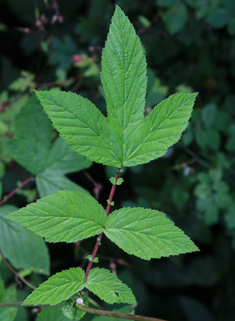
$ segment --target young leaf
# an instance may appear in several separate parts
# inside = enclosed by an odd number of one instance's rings
[[[102,66],[101,79],[104,90],[107,106],[108,118],[119,140],[122,151],[122,158],[125,158],[125,145],[132,131],[140,126],[143,122],[143,117],[145,105],[145,98],[147,85],[146,66],[146,60],[141,45],[139,37],[137,36],[133,26],[120,8],[117,6],[114,14],[105,46],[102,55]]]
[[[102,206],[91,196],[75,191],[58,191],[49,196],[45,197],[10,215],[8,217],[33,231],[37,234],[44,237],[49,242],[75,242],[101,233],[106,220],[106,213]]]
[[[37,273],[40,273],[48,275],[50,274],[49,269],[50,264],[48,250],[46,245],[43,239],[32,232],[28,230],[24,227],[8,219],[7,215],[16,212],[17,208],[13,206],[9,205],[4,205],[0,207],[0,251],[5,258],[17,269],[28,269],[32,270]]]
[[[71,268],[68,270],[64,270],[61,272],[57,273],[51,277],[30,294],[23,303],[23,305],[43,305],[47,304],[51,305],[55,305],[70,298],[74,294],[81,290],[85,287],[84,281],[85,279],[85,275],[84,271],[80,268]]]
[[[55,127],[73,150],[99,163],[115,167],[130,166],[146,163],[163,155],[171,145],[176,142],[187,125],[193,106],[196,94],[175,94],[162,102],[144,119],[144,114],[146,87],[147,80],[146,75],[146,63],[139,39],[132,25],[120,8],[116,6],[109,33],[102,56],[102,68],[101,77],[107,105],[108,118],[105,118],[91,102],[75,94],[56,91],[46,92],[37,91],[36,93],[46,112],[52,120]]]
[[[130,288],[119,280],[116,275],[105,269],[94,268],[90,271],[85,285],[87,289],[95,294],[102,300],[110,304],[117,303],[127,303],[136,305],[136,301],[134,296]]]
[[[129,254],[132,254],[146,260],[153,258],[167,257],[171,255],[176,255],[189,252],[197,251],[198,249],[190,239],[179,228],[175,226],[173,222],[167,219],[164,213],[154,210],[139,208],[123,208],[113,212],[109,215],[106,223],[104,232],[107,237],[122,249]]]
[[[75,309],[73,306],[78,296],[79,295],[75,294],[74,295],[64,302],[63,305],[62,310],[64,314],[67,318],[72,320],[74,321],[79,320],[84,316],[86,312],[81,310]],[[85,305],[87,308],[89,305],[89,300],[87,297],[88,292],[85,292],[87,293],[81,295],[79,299],[83,300],[82,305]]]
[[[42,197],[52,194],[52,192],[63,189],[72,190],[79,190],[85,192],[83,188],[72,182],[68,178],[64,176],[65,174],[83,169],[89,167],[92,162],[85,157],[77,154],[69,148],[67,143],[61,138],[57,139],[51,146],[52,125],[39,103],[35,97],[31,97],[26,105],[15,119],[14,125],[16,138],[8,142],[8,148],[12,157],[21,165],[30,172],[36,175],[36,182],[39,195]]]

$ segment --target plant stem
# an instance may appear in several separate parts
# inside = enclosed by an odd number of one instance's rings
[[[32,177],[30,177],[20,184],[20,186],[19,186],[13,190],[13,191],[0,201],[0,207],[3,204],[13,196],[17,191],[23,187],[29,182],[33,179],[34,179],[33,175]]]
[[[103,235],[103,231],[98,237],[92,255],[92,259],[89,263],[86,270],[85,277],[85,283],[86,281],[90,271],[97,252]],[[113,184],[110,193],[108,203],[106,209],[106,216],[108,216],[110,211],[111,203],[112,202],[116,187],[116,184]],[[115,176],[115,182],[117,182],[120,171],[120,168],[119,168],[116,173]]]
[[[22,305],[23,303],[23,301],[18,301],[20,302],[6,302],[0,303],[0,308],[13,307],[21,307],[25,308],[26,307],[30,307],[35,308],[35,306],[31,305]],[[50,307],[49,303],[48,305],[37,305],[40,307]],[[61,304],[56,304],[58,305],[54,305],[57,306],[61,306]]]
[[[31,288],[35,290],[37,288],[34,286],[25,279],[24,277],[20,276],[20,275],[9,263],[4,257],[0,254],[1,257],[4,262],[13,273],[19,278],[27,285]]]
[[[123,319],[134,320],[139,321],[137,320],[144,321],[165,321],[165,320],[149,317],[137,315],[128,314],[120,313],[113,312],[107,311],[91,308],[84,306],[76,304],[74,307],[75,307],[75,309],[81,310],[86,312],[89,313],[102,316],[107,316],[115,318]]]

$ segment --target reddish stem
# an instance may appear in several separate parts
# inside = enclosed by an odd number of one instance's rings
[[[0,201],[0,207],[3,204],[13,196],[17,191],[23,187],[29,182],[33,179],[34,179],[33,175],[32,177],[30,177],[23,182],[22,181],[21,185],[14,189],[13,191]]]
[[[90,271],[97,252],[103,235],[103,231],[98,237],[92,255],[92,259],[89,263],[86,270],[85,277],[85,283],[86,281]],[[116,187],[116,184],[113,184],[110,193],[108,203],[106,209],[106,216],[108,216],[115,191]],[[118,177],[120,172],[120,168],[119,168],[116,173],[115,176],[115,183],[117,183]]]

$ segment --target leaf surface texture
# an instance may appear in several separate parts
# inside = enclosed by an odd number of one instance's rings
[[[108,217],[104,232],[107,237],[122,249],[129,254],[132,254],[146,260],[153,258],[167,257],[171,255],[176,255],[189,252],[197,251],[198,249],[190,239],[184,234],[182,230],[175,226],[173,222],[166,218],[165,214],[159,211],[141,208],[122,208],[122,209],[112,212]]]
[[[96,235],[102,232],[106,219],[106,213],[102,206],[92,197],[83,193],[75,191],[58,191],[49,196],[43,198],[8,216],[8,217],[33,231],[37,234],[44,237],[49,242],[75,242],[82,239]]]
[[[42,284],[27,297],[23,304],[24,305],[43,305],[47,304],[51,305],[55,305],[67,299],[76,293],[84,288],[84,283],[85,276],[84,271],[80,268],[72,268],[55,274]]]

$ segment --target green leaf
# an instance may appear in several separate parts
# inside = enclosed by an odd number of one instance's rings
[[[146,260],[153,258],[167,257],[171,255],[176,255],[189,252],[198,251],[198,249],[190,239],[179,228],[174,225],[174,223],[167,219],[164,213],[154,210],[139,208],[122,208],[111,213],[108,217],[104,232],[107,237],[122,249],[129,254],[132,254]]]
[[[64,270],[61,272],[57,273],[51,277],[30,294],[23,303],[23,305],[43,305],[47,304],[51,305],[55,305],[70,298],[71,296],[81,290],[85,287],[84,281],[85,279],[85,275],[84,271],[80,268],[71,268],[68,270]]]
[[[40,197],[43,197],[51,194],[56,191],[61,190],[77,190],[81,192],[88,193],[85,189],[69,180],[65,175],[66,174],[90,167],[92,163],[89,159],[76,153],[69,148],[67,142],[62,139],[63,138],[58,138],[53,144],[48,154],[46,169],[40,173],[36,177],[36,182]]]
[[[0,311],[0,320],[3,321],[14,321],[18,309],[15,307],[8,308],[10,307],[2,308],[1,306]],[[14,285],[5,290],[3,295],[2,296],[1,303],[12,302],[16,301],[16,285]]]
[[[132,131],[141,125],[143,121],[143,116],[145,105],[145,99],[147,84],[147,76],[146,61],[139,38],[136,34],[133,26],[120,8],[117,6],[114,14],[105,46],[102,53],[102,66],[101,79],[104,90],[107,107],[108,116],[111,126],[115,131],[121,144],[122,154],[125,154],[125,145]]]
[[[36,91],[37,96],[41,102],[46,112],[52,120],[55,127],[60,133],[62,137],[66,140],[72,149],[94,161],[108,165],[118,167],[120,166],[120,155],[118,155],[116,149],[118,144],[109,124],[108,119],[104,117],[100,111],[88,100],[71,92],[68,93],[57,91],[46,92]],[[111,140],[112,137],[113,143]]]
[[[176,142],[187,125],[194,102],[196,94],[176,94],[163,101],[144,119],[146,85],[147,81],[146,72],[146,62],[142,50],[140,41],[132,25],[120,8],[116,6],[109,33],[102,56],[102,68],[101,77],[107,105],[108,118],[104,117],[98,109],[89,101],[75,94],[56,91],[46,92],[37,91],[36,93],[46,112],[52,120],[55,127],[73,150],[99,163],[115,167],[132,166],[148,162],[163,155],[171,145]],[[177,8],[181,11],[182,4]]]
[[[0,207],[0,250],[4,257],[17,269],[30,269],[37,273],[40,273],[48,275],[50,274],[49,269],[50,264],[48,250],[46,245],[43,239],[32,232],[28,230],[24,227],[8,219],[8,214],[16,212],[17,208],[13,206],[9,205],[4,205]]]
[[[94,268],[90,271],[85,285],[87,289],[95,294],[102,300],[110,304],[117,303],[127,303],[136,305],[136,301],[134,296],[130,288],[119,280],[116,275],[105,269]]]
[[[182,29],[185,25],[188,19],[188,11],[186,7],[181,1],[177,1],[176,5],[174,6],[166,12],[165,11],[162,15],[162,18],[164,22],[169,33],[173,35]]]
[[[16,118],[14,122],[15,135],[16,137],[15,139],[9,142],[9,148],[11,155],[19,164],[25,168],[30,172],[34,174],[40,173],[46,166],[47,157],[50,147],[50,143],[52,131],[52,127],[51,122],[43,111],[35,96],[32,96],[28,101],[25,107],[21,111]]]
[[[134,166],[138,164],[145,163],[164,155],[169,147],[174,144],[179,140],[181,134],[187,126],[194,102],[197,94],[174,94],[163,101],[153,109],[153,110],[145,119],[145,124],[131,133],[127,146],[129,145],[127,149],[127,158],[123,165],[128,166]]]
[[[36,321],[68,321],[67,317],[63,314],[62,309],[59,307],[43,307],[41,311],[38,315],[36,319]]]
[[[63,312],[66,317],[72,320],[79,320],[84,316],[86,312],[78,309],[75,309],[73,306],[78,296],[79,295],[75,294],[74,295],[64,302],[62,309]],[[87,292],[79,297],[83,299],[83,301],[82,305],[89,306],[89,300],[87,297],[88,292]]]
[[[45,237],[46,241],[51,242],[75,242],[101,233],[106,219],[106,213],[102,206],[92,197],[83,193],[75,191],[58,191],[49,196],[45,197],[10,215],[8,217],[33,231],[41,236]]]
[[[63,176],[56,176],[48,170],[43,173],[36,176],[36,181],[37,187],[40,197],[44,197],[50,195],[54,192],[58,191],[59,190],[70,190],[70,191],[74,190],[88,194],[87,190],[69,180],[67,177]]]
[[[85,157],[77,154],[69,148],[67,142],[60,138],[56,139],[54,143],[51,146],[52,125],[35,96],[29,100],[27,105],[22,110],[16,119],[14,124],[16,137],[14,140],[10,141],[8,147],[13,158],[21,165],[33,174],[36,174],[36,183],[40,198],[51,194],[55,191],[63,189],[72,190],[77,190],[85,192],[83,188],[68,179],[63,175],[86,168],[91,165],[91,161]]]

